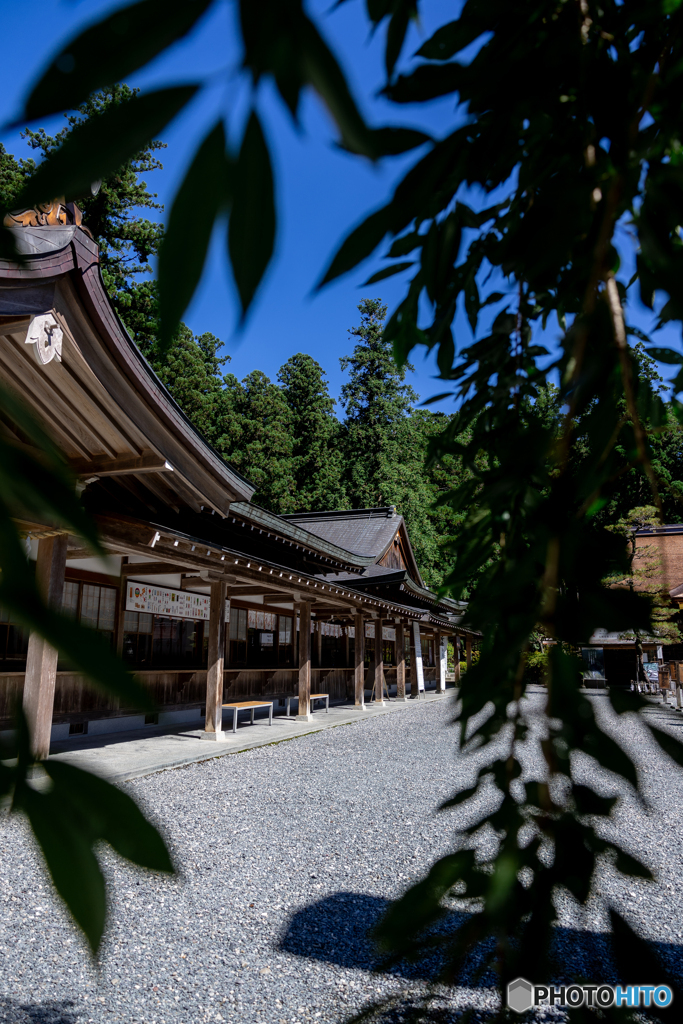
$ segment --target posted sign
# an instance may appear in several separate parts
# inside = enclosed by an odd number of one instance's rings
[[[177,591],[141,583],[129,582],[127,586],[126,601],[126,610],[157,614],[178,618],[209,620],[210,600],[208,595],[197,594],[185,591]]]

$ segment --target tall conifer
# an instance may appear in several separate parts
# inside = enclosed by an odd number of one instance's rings
[[[296,353],[278,370],[278,379],[291,414],[291,426],[293,438],[293,471],[295,483],[295,498],[298,508],[310,511],[345,507],[347,500],[343,481],[344,463],[341,447],[342,428],[334,413],[335,402],[330,396],[325,372],[319,363],[306,353]]]

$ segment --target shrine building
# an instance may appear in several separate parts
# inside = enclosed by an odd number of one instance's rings
[[[298,698],[298,718],[310,718],[310,693],[326,692],[332,701],[349,702],[361,711],[369,698],[381,704],[390,692],[402,700],[420,684],[445,689],[447,639],[456,645],[456,673],[461,643],[470,652],[473,633],[463,625],[464,604],[436,596],[422,581],[403,518],[391,507],[278,516],[252,504],[253,485],[219,456],[191,424],[129,337],[108,299],[101,276],[98,250],[74,204],[53,204],[14,217],[12,229],[25,263],[0,262],[0,381],[29,408],[75,472],[84,505],[95,519],[107,557],[96,558],[56,522],[24,520],[18,523],[40,580],[49,580],[64,609],[85,625],[100,632],[149,690],[158,712],[148,717],[89,686],[40,641],[0,612],[0,729],[10,728],[14,703],[23,694],[38,757],[47,755],[50,741],[73,734],[114,732],[148,724],[201,726],[206,739],[222,739],[222,704],[233,700]],[[0,425],[5,441],[26,450],[28,441],[7,418]]]

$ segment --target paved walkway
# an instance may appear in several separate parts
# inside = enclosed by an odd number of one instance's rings
[[[151,726],[146,729],[53,742],[50,758],[67,761],[116,783],[124,782],[167,769],[221,757],[372,718],[409,710],[427,703],[443,700],[453,696],[454,690],[451,685],[443,695],[432,691],[418,700],[399,701],[395,698],[381,706],[366,703],[364,711],[347,704],[330,706],[328,714],[319,702],[310,722],[298,722],[294,716],[274,715],[272,727],[268,725],[267,715],[263,712],[257,717],[253,726],[249,723],[249,714],[242,711],[236,735],[232,731],[230,712],[226,712],[224,719],[225,741],[201,740],[201,729],[179,728],[173,729]]]

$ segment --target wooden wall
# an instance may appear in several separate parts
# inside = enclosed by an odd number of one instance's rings
[[[87,684],[81,674],[61,671],[57,673],[53,722],[76,722],[139,714],[139,709],[123,705],[119,701]],[[164,712],[204,707],[206,698],[206,670],[190,671],[144,671],[137,674],[150,691],[156,707]],[[247,669],[227,669],[224,673],[224,702],[257,698],[268,699],[298,694],[298,671],[294,669],[251,670]],[[353,700],[353,668],[320,668],[311,671],[311,692],[328,692],[332,701]],[[23,696],[24,672],[0,672],[0,729],[11,728],[13,711]],[[396,683],[396,667],[385,666],[385,677],[389,688]],[[426,685],[436,681],[436,669],[425,667],[424,672]],[[372,688],[374,672],[372,667],[366,670],[366,691]]]

